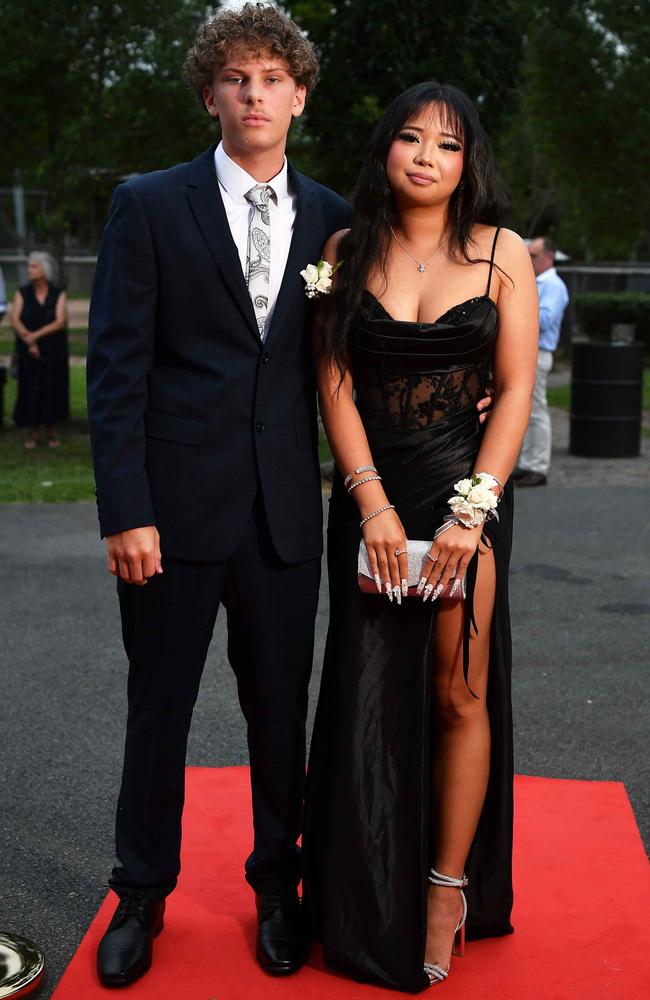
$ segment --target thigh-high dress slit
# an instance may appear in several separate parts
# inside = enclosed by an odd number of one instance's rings
[[[330,621],[309,765],[304,830],[304,899],[327,962],[350,976],[416,993],[429,985],[423,970],[427,913],[427,872],[433,862],[436,803],[431,794],[435,725],[431,686],[437,605],[409,597],[399,606],[383,597],[361,594],[357,581],[357,553],[361,537],[358,509],[336,473],[330,504],[328,538]],[[367,292],[355,326],[354,375],[358,406],[383,485],[410,538],[431,539],[446,514],[454,483],[471,473],[482,437],[475,403],[484,395],[498,329],[497,307],[487,294],[460,304],[431,324],[394,321],[372,295]],[[496,593],[491,625],[487,701],[491,735],[490,772],[485,801],[467,862],[468,939],[511,933],[513,781],[511,698],[511,647],[507,580],[512,528],[512,488],[508,483],[496,519],[485,526],[496,561]]]

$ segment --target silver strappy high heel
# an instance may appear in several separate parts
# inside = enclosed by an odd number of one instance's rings
[[[428,881],[435,885],[459,888],[463,909],[462,914],[455,929],[454,940],[452,948],[452,955],[463,956],[465,947],[465,923],[467,915],[467,902],[462,889],[468,885],[468,880],[465,874],[459,879],[444,875],[432,868],[428,877]],[[434,963],[424,963],[424,971],[428,976],[430,986],[444,981],[448,977],[450,965],[445,969]]]

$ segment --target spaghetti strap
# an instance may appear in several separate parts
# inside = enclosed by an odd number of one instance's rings
[[[499,232],[501,227],[497,227],[495,233],[492,248],[487,286],[485,294],[487,296],[489,295],[491,283],[492,274],[494,263],[494,259],[497,240]]]

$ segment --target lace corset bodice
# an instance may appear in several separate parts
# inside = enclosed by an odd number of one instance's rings
[[[498,326],[498,316],[495,304],[487,294],[470,299],[453,307],[431,324],[394,320],[370,292],[366,292],[358,320],[355,339],[354,367],[357,404],[365,424],[408,430],[424,427],[473,407],[485,393]]]

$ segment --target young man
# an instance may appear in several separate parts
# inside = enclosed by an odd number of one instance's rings
[[[539,297],[539,346],[537,368],[530,421],[514,473],[512,477],[517,487],[533,487],[546,485],[551,459],[552,430],[547,398],[547,379],[553,365],[553,353],[557,348],[563,316],[570,297],[566,285],[554,267],[556,245],[547,237],[538,237],[531,241],[528,248],[536,278]]]
[[[318,260],[328,235],[349,223],[349,208],[342,198],[295,171],[284,158],[287,133],[317,78],[317,59],[295,24],[270,6],[247,4],[239,13],[223,12],[201,29],[185,63],[189,80],[211,117],[221,122],[222,142],[188,163],[132,180],[117,187],[97,266],[89,330],[88,397],[101,533],[107,539],[109,570],[117,575],[124,642],[130,665],[125,756],[116,827],[118,861],[109,883],[121,899],[98,953],[99,976],[106,985],[127,985],[150,966],[153,936],[162,928],[165,896],[177,885],[186,742],[200,678],[220,603],[226,607],[230,658],[248,728],[254,820],[254,849],[246,863],[246,877],[256,892],[259,921],[257,959],[268,972],[293,973],[307,956],[296,888],[301,874],[298,848],[305,762],[305,722],[322,551],[322,517],[315,396],[302,268]]]

